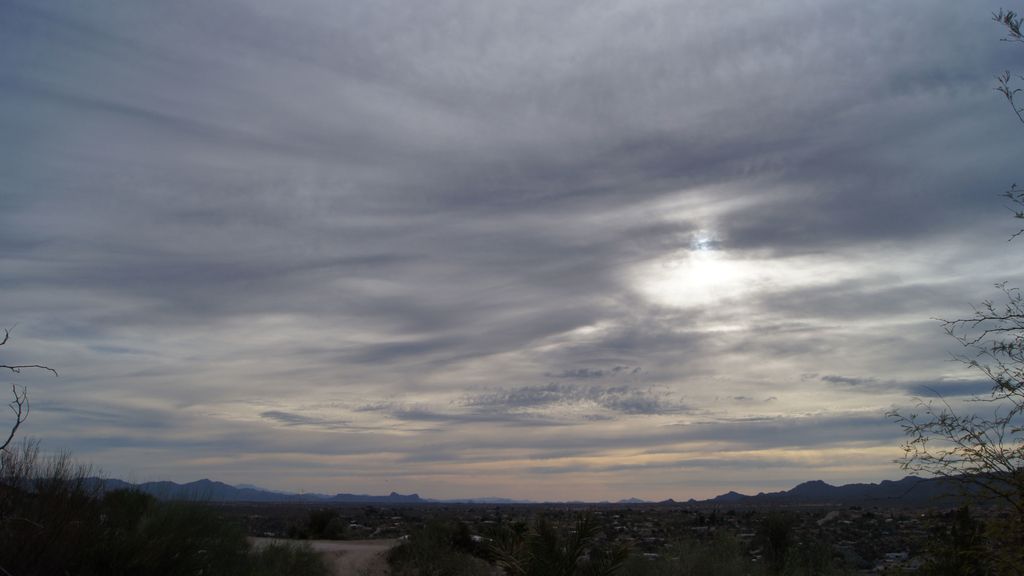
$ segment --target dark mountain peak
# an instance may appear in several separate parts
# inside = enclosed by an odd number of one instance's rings
[[[915,476],[907,476],[897,481],[889,480],[882,480],[879,484],[879,486],[889,487],[898,486],[910,486],[924,481],[927,479]]]
[[[812,487],[816,488],[829,487],[834,487],[821,479],[817,480],[806,481],[797,485],[794,489],[798,489],[804,487]]]
[[[804,482],[787,491],[760,493],[755,496],[744,496],[735,492],[730,492],[704,502],[719,504],[725,503],[738,505],[817,504],[923,504],[955,503],[957,493],[952,484],[947,480],[936,478],[927,479],[908,475],[899,481],[885,480],[878,483],[857,483],[834,486],[822,480],[816,480]]]
[[[831,490],[835,487],[821,480],[813,480],[799,484],[789,491],[787,492],[792,495],[806,495],[811,496],[824,493]]]
[[[730,491],[727,493],[716,497],[711,501],[716,502],[736,502],[748,498],[748,496],[738,493],[734,491]]]

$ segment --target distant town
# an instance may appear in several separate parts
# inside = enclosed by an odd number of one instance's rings
[[[658,564],[679,561],[680,543],[707,544],[727,536],[745,561],[753,565],[768,563],[766,530],[782,528],[790,554],[819,555],[833,569],[855,573],[891,573],[920,570],[935,559],[937,550],[956,544],[948,541],[968,522],[976,526],[994,512],[983,508],[973,512],[962,506],[955,485],[947,481],[907,477],[899,481],[833,486],[821,481],[805,482],[788,491],[748,496],[731,492],[706,500],[647,502],[634,498],[617,502],[529,503],[500,498],[454,501],[429,500],[418,495],[290,494],[205,480],[186,484],[167,482],[145,483],[132,487],[165,499],[201,499],[223,517],[243,525],[250,537],[295,540],[388,540],[402,542],[434,525],[458,526],[478,549],[485,550],[497,531],[506,526],[527,526],[539,518],[569,532],[581,514],[590,516],[600,528],[589,546],[601,548],[620,547],[629,550],[631,561],[654,569]],[[123,490],[128,484],[108,479],[106,489]]]

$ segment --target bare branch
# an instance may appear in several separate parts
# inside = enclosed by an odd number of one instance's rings
[[[1002,283],[995,285],[1002,297],[999,301],[987,300],[973,307],[971,316],[952,320],[940,320],[945,331],[964,347],[964,353],[953,357],[969,368],[981,371],[993,384],[988,394],[970,397],[961,414],[940,394],[936,402],[918,401],[915,412],[908,414],[895,411],[888,413],[904,430],[903,458],[898,461],[905,470],[946,479],[959,485],[964,496],[980,502],[994,503],[1013,511],[1019,519],[1024,520],[1024,295],[1021,290]],[[974,406],[992,406],[990,415],[977,411]]]
[[[50,372],[54,374],[54,376],[59,376],[58,372],[54,369],[45,365],[35,364],[12,365],[0,364],[0,369],[6,369],[14,373],[19,373],[24,369],[38,369]],[[10,334],[10,329],[3,329],[3,336],[0,340],[0,346],[4,345],[8,342]]]
[[[31,369],[29,368],[39,369],[51,372],[56,376],[59,376],[58,372],[54,369],[50,367],[36,364],[30,365],[0,365],[0,369],[7,369],[15,373],[20,373],[22,369]]]
[[[1004,73],[996,76],[997,84],[995,90],[1003,94],[1015,114],[1020,122],[1024,124],[1024,107],[1018,106],[1016,100],[1017,95],[1023,90],[1019,88],[1015,88],[1011,85],[1012,77],[1009,71],[1004,71]]]
[[[27,389],[23,388],[19,391],[16,385],[12,384],[12,391],[14,398],[8,405],[15,416],[15,420],[6,439],[0,446],[0,452],[5,451],[12,441],[20,425],[26,420],[30,410],[30,405],[28,400]]]
[[[19,388],[14,384],[10,384],[13,397],[8,406],[14,416],[14,421],[9,430],[6,438],[0,445],[0,453],[6,452],[21,425],[25,422],[31,410],[26,387]],[[0,369],[6,369],[12,373],[19,374],[25,369],[37,369],[52,373],[55,377],[59,375],[55,369],[41,364],[0,364]],[[10,336],[10,329],[3,329],[3,334],[0,340],[0,346],[6,345]]]

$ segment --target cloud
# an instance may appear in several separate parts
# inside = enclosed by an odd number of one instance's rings
[[[524,386],[512,389],[501,388],[466,394],[443,407],[433,403],[412,403],[393,401],[374,402],[351,407],[355,413],[377,413],[398,421],[449,424],[472,424],[526,426],[570,426],[582,423],[608,421],[621,416],[654,415],[671,415],[691,412],[693,408],[673,398],[666,392],[658,392],[653,387],[637,388],[626,385],[611,385],[563,383],[553,382],[545,385]]]
[[[568,422],[541,414],[509,412],[498,410],[480,410],[472,411],[445,409],[425,404],[411,404],[391,402],[383,402],[356,407],[356,412],[375,412],[401,422],[448,424],[452,425],[463,424],[481,424],[495,426],[558,426],[570,424]]]
[[[955,379],[937,378],[933,380],[912,381],[896,381],[873,378],[826,375],[820,377],[820,381],[839,387],[871,394],[882,393],[888,391],[900,391],[910,396],[930,398],[943,398],[985,396],[992,391],[994,385],[992,381],[983,379]]]
[[[442,463],[547,459],[554,454],[601,456],[681,444],[744,445],[756,450],[851,441],[878,448],[894,440],[875,416],[915,395],[965,396],[985,388],[945,362],[952,345],[931,318],[956,316],[1020,266],[1004,239],[1016,229],[996,197],[1017,172],[1019,133],[991,88],[993,73],[1016,65],[1014,48],[1000,43],[987,9],[963,3],[820,2],[811,11],[801,2],[722,5],[712,2],[503,3],[306,0],[287,8],[264,1],[220,5],[113,0],[101,6],[15,0],[0,7],[0,242],[6,321],[20,326],[10,352],[59,368],[57,383],[27,378],[38,431],[119,475],[143,465],[159,476],[233,458],[225,473],[254,474],[256,460],[268,462],[264,478],[291,478],[297,454],[321,475],[327,455],[363,484],[318,488],[368,492],[383,478],[442,475]],[[522,478],[523,497],[550,489]],[[639,471],[652,494],[669,488]],[[714,485],[696,474],[677,486]],[[423,454],[407,471],[394,462]],[[316,474],[293,481],[314,490]]]
[[[835,446],[853,443],[890,443],[895,447],[902,433],[881,413],[858,414],[854,413],[825,413],[805,416],[759,417],[694,423],[679,428],[677,438],[692,441],[696,440],[721,442],[737,449],[776,449],[781,448]]]
[[[994,389],[994,383],[990,380],[962,380],[958,381],[938,381],[907,383],[906,388],[908,394],[928,398],[971,397],[975,396],[984,397]]]
[[[640,367],[636,367],[617,365],[608,369],[596,368],[581,368],[565,370],[557,373],[545,373],[544,376],[548,378],[563,379],[583,379],[602,378],[620,375],[621,374],[635,375],[640,373]]]
[[[863,378],[849,377],[834,375],[825,375],[820,378],[822,382],[833,384],[852,386],[858,386],[867,384],[869,385],[877,382],[876,378]]]
[[[561,406],[589,406],[623,414],[671,414],[689,412],[692,408],[681,402],[669,398],[666,392],[659,393],[651,388],[646,389],[636,388],[626,385],[612,386],[560,383],[553,382],[545,385],[527,386],[514,389],[500,389],[488,392],[467,395],[460,403],[471,408],[503,411]]]
[[[345,428],[350,427],[350,422],[341,420],[331,420],[279,410],[268,410],[260,413],[260,417],[288,426],[312,426],[320,428]]]

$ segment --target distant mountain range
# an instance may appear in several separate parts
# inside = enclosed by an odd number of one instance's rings
[[[691,499],[685,504],[725,506],[828,505],[875,505],[922,506],[951,503],[956,500],[957,488],[950,480],[930,479],[909,476],[899,480],[834,486],[820,480],[805,482],[787,491],[746,495],[731,491],[711,499],[699,501]],[[182,484],[166,481],[131,484],[120,480],[92,478],[102,491],[131,488],[168,500],[194,500],[216,502],[251,502],[260,503],[279,502],[397,504],[463,503],[486,504],[523,504],[531,501],[502,498],[474,498],[443,500],[425,499],[414,493],[406,495],[393,492],[387,495],[295,493],[280,492],[249,485],[235,486],[207,479]],[[673,499],[657,503],[630,497],[617,503],[627,505],[652,504],[677,504]]]
[[[859,483],[834,486],[820,480],[804,482],[787,491],[745,495],[732,491],[708,500],[689,502],[696,504],[713,504],[738,506],[791,505],[882,505],[920,506],[949,504],[959,500],[958,484],[950,480],[938,478],[927,479],[909,476],[897,481],[886,480],[879,483]]]
[[[417,494],[404,495],[393,492],[386,496],[339,493],[334,495],[311,493],[303,493],[299,494],[273,491],[250,486],[234,486],[221,482],[205,479],[183,484],[167,481],[148,482],[136,484],[131,484],[120,480],[92,478],[93,482],[98,484],[100,489],[104,491],[131,488],[167,500],[191,500],[215,502],[311,502],[338,503],[429,503]]]

